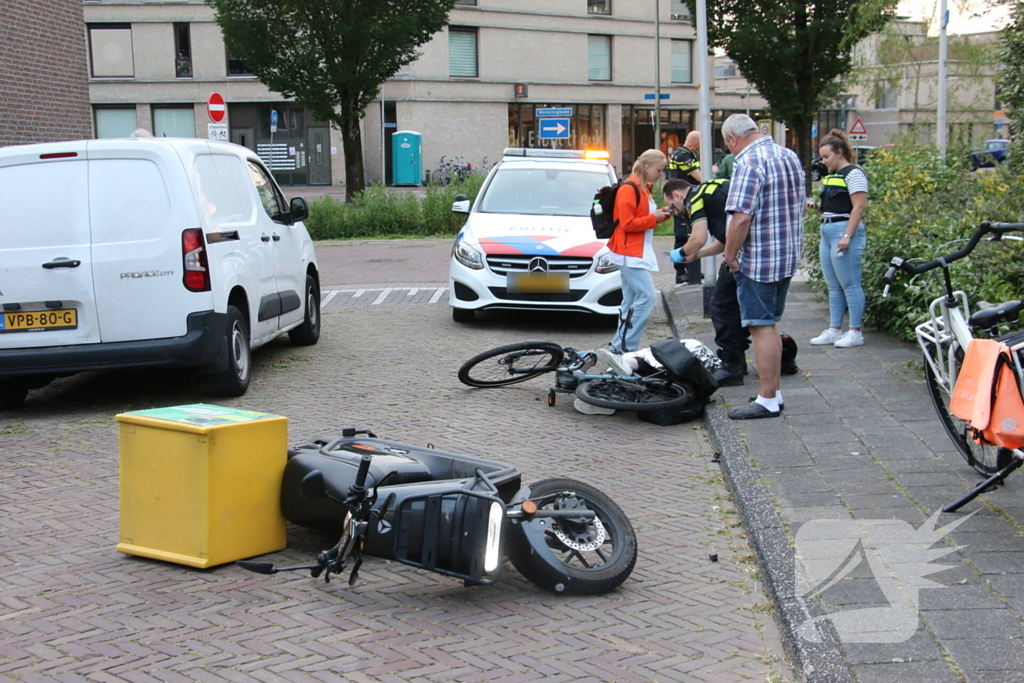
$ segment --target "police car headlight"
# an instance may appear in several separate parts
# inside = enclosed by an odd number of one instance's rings
[[[601,274],[611,273],[619,270],[620,266],[610,261],[608,252],[598,258],[597,263],[594,271]]]
[[[461,239],[453,248],[452,255],[458,262],[468,268],[476,270],[483,269],[483,256],[478,250],[466,244]]]

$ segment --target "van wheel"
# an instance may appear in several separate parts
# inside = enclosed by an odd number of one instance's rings
[[[472,323],[475,319],[475,311],[472,309],[466,309],[456,308],[452,307],[452,316],[454,321],[460,323]]]
[[[305,315],[303,323],[299,326],[289,331],[289,338],[294,345],[313,345],[317,343],[320,335],[321,320],[320,311],[320,298],[319,289],[312,275],[306,275]]]
[[[25,400],[28,392],[28,387],[21,383],[5,383],[0,385],[0,410],[12,410],[21,407]]]
[[[226,370],[210,377],[211,386],[216,393],[226,396],[241,396],[246,392],[250,382],[251,364],[250,340],[248,326],[241,312],[237,307],[229,305],[227,309],[227,321],[226,338],[228,358],[228,366]]]

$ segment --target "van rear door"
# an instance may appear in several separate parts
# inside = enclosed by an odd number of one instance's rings
[[[178,154],[171,146],[146,139],[98,141],[90,142],[90,213],[92,225],[94,278],[101,337],[104,343],[180,337],[186,334],[188,313],[213,309],[211,292],[191,292],[185,287],[182,239],[183,230],[199,228],[200,224],[190,185]]]
[[[31,151],[13,146],[0,151],[0,202],[5,217],[0,226],[0,348],[24,348],[95,343],[101,341],[94,296],[89,215],[87,144],[82,141],[32,146]]]

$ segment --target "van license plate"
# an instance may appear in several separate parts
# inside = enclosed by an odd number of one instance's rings
[[[6,312],[0,320],[0,332],[29,332],[59,329],[72,329],[77,328],[77,309],[56,309],[55,310]]]
[[[535,273],[509,273],[507,281],[507,288],[509,293],[569,293],[569,273],[543,273],[537,272]]]

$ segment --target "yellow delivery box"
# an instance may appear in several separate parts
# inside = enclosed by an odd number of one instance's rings
[[[120,541],[115,549],[123,553],[205,568],[286,548],[286,523],[280,509],[280,488],[287,457],[287,417],[211,405],[198,404],[123,413],[115,416],[120,425]]]

